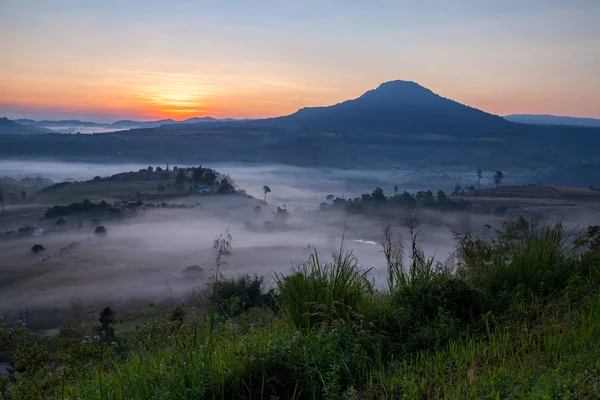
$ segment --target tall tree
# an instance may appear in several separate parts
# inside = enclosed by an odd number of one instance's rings
[[[499,187],[502,182],[504,178],[504,176],[502,172],[498,170],[494,175],[493,180],[497,188],[498,187]]]
[[[271,191],[271,190],[268,185],[267,187],[266,184],[264,187],[263,185],[264,198],[265,203],[266,201],[267,193],[270,193]]]
[[[480,189],[480,183],[482,176],[482,171],[480,167],[476,172],[478,180],[478,189]]]
[[[180,169],[176,177],[175,182],[177,186],[182,186],[184,185],[186,180],[186,176],[183,170],[181,169]]]

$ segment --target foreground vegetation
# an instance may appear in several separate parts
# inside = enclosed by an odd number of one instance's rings
[[[133,323],[121,323],[109,307],[91,325],[74,302],[74,320],[62,326],[57,336],[46,339],[28,331],[22,321],[1,323],[0,348],[15,368],[1,388],[5,399],[227,399],[236,398],[293,399],[394,399],[399,398],[502,399],[599,398],[600,390],[600,228],[592,227],[580,238],[568,234],[560,224],[538,229],[521,219],[484,238],[458,233],[455,257],[442,264],[426,259],[418,246],[416,224],[409,224],[411,235],[406,258],[399,237],[387,226],[381,238],[388,269],[384,289],[374,284],[371,270],[361,267],[351,253],[341,251],[325,262],[316,253],[288,274],[275,276],[276,289],[264,294],[261,278],[244,276],[231,281],[220,274],[232,252],[228,233],[214,240],[215,263],[210,286],[182,301],[153,305]]]

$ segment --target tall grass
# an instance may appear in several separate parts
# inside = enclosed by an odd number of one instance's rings
[[[425,258],[418,247],[416,230],[411,231],[411,266],[403,268],[401,242],[385,232],[382,240],[388,267],[388,290],[375,290],[367,269],[362,268],[352,253],[341,251],[325,262],[314,252],[306,263],[293,268],[289,274],[275,274],[277,291],[270,298],[277,303],[278,314],[262,307],[269,302],[260,292],[261,278],[218,279],[210,289],[214,305],[208,313],[189,312],[183,306],[137,325],[135,330],[116,338],[127,343],[127,354],[117,355],[118,347],[92,341],[94,348],[83,347],[79,335],[52,356],[53,370],[26,364],[40,355],[41,350],[24,341],[13,356],[24,363],[13,384],[0,389],[14,398],[109,399],[342,399],[365,398],[381,399],[468,398],[600,398],[600,282],[598,250],[590,240],[579,246],[560,224],[539,229],[520,223],[495,232],[491,239],[458,234],[457,268],[453,270]],[[0,322],[0,345],[23,335],[8,334]]]
[[[331,322],[343,317],[352,312],[360,312],[366,297],[373,294],[373,286],[368,277],[370,269],[363,270],[358,264],[356,257],[350,252],[341,252],[333,257],[332,261],[321,262],[316,251],[309,257],[308,262],[293,268],[289,275],[275,274],[275,279],[281,298],[281,306],[298,329],[308,330],[324,322]]]

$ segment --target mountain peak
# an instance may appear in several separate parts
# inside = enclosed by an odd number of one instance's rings
[[[376,89],[369,90],[359,98],[390,102],[390,101],[394,103],[408,101],[429,101],[435,98],[441,98],[428,89],[413,81],[395,80],[380,84]]]
[[[412,81],[395,80],[380,84],[377,88],[367,91],[360,97],[330,106],[323,107],[305,108],[289,116],[277,118],[272,121],[282,125],[288,123],[296,128],[315,129],[326,131],[341,132],[423,133],[459,133],[463,135],[478,133],[482,131],[501,131],[509,124],[504,119],[464,105],[443,97]]]

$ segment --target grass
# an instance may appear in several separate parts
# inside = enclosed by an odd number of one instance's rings
[[[154,312],[130,325],[127,330],[113,330],[107,319],[92,332],[79,323],[61,327],[58,337],[36,338],[21,324],[0,323],[0,345],[11,360],[17,371],[0,384],[4,398],[75,399],[419,399],[574,399],[600,397],[600,239],[600,230],[590,229],[587,237],[573,239],[560,224],[539,229],[519,220],[487,238],[457,235],[457,263],[452,267],[424,259],[413,235],[409,269],[401,268],[399,257],[388,256],[391,281],[385,290],[378,290],[353,255],[342,251],[324,262],[315,251],[304,264],[276,276],[277,290],[265,295],[260,292],[262,279],[245,276],[232,280],[218,279],[203,297],[199,295],[167,308],[154,307]],[[403,253],[390,235],[388,255]]]

